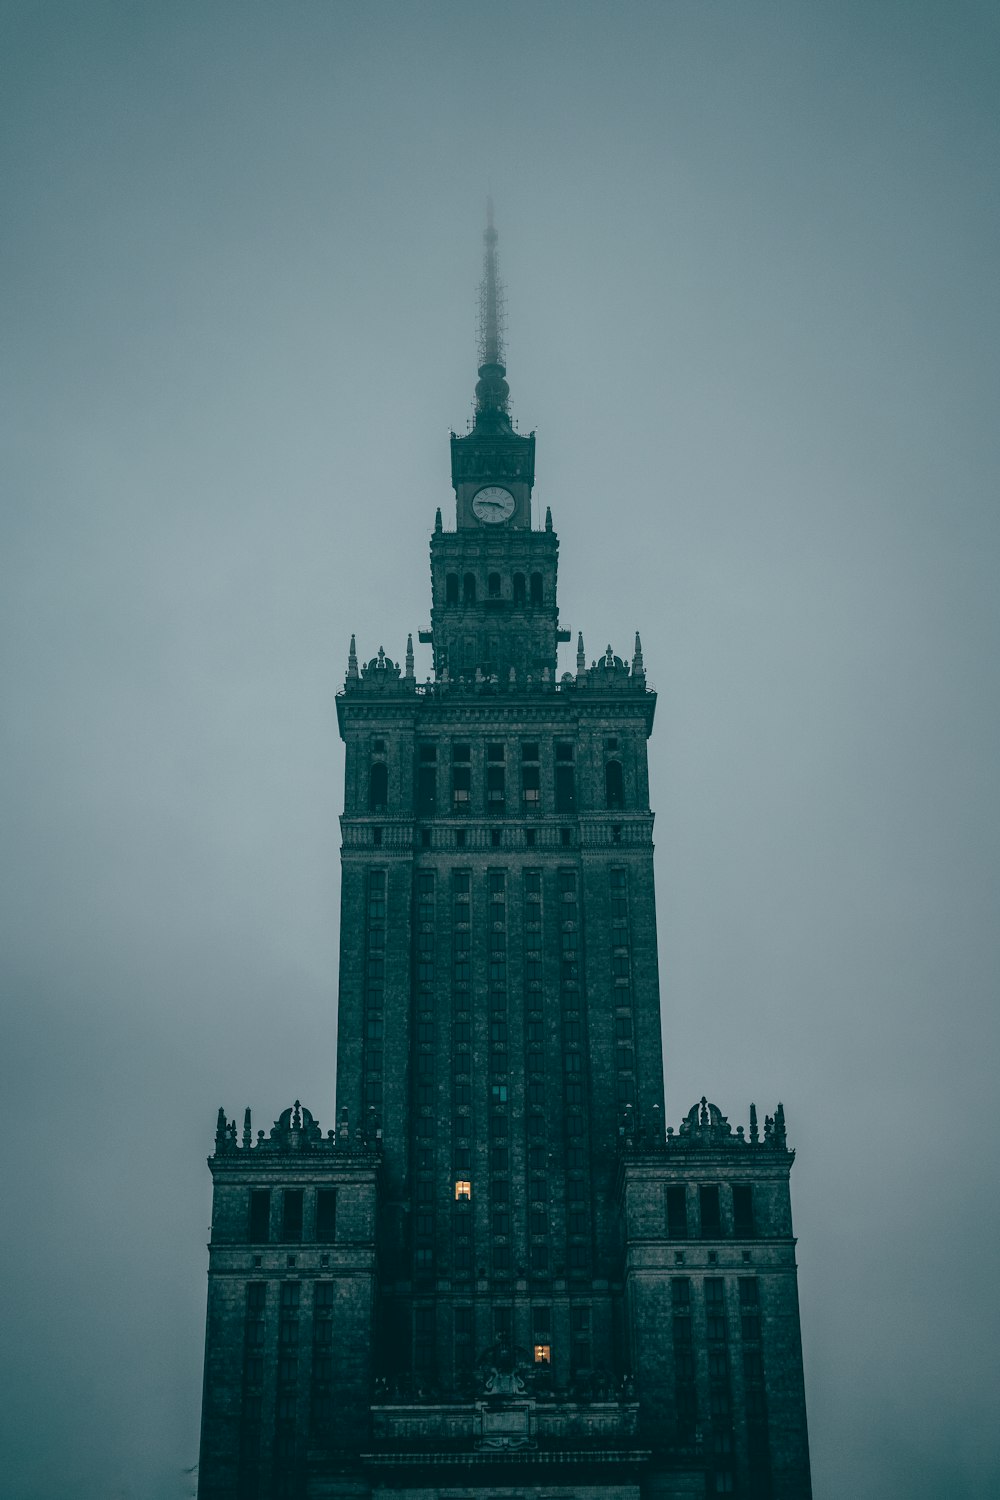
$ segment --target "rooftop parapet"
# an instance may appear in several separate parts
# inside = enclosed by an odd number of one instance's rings
[[[267,1135],[261,1130],[253,1137],[250,1107],[245,1109],[242,1136],[238,1135],[236,1120],[227,1120],[225,1108],[219,1108],[215,1138],[215,1157],[230,1156],[247,1152],[271,1154],[327,1153],[354,1154],[381,1152],[382,1130],[374,1111],[364,1126],[357,1124],[352,1131],[346,1107],[341,1112],[341,1118],[336,1130],[330,1129],[324,1134],[311,1112],[296,1100],[293,1106],[282,1112]]]
[[[446,666],[435,679],[417,683],[414,672],[412,636],[408,639],[405,669],[386,655],[383,648],[370,660],[359,663],[353,635],[349,652],[347,676],[342,694],[385,695],[407,697],[414,695],[439,697],[458,695],[499,696],[524,693],[581,692],[596,696],[623,693],[644,693],[648,691],[639,634],[631,662],[615,654],[609,644],[604,653],[587,667],[580,636],[575,674],[567,671],[559,677],[546,666],[539,674],[518,674],[512,666],[505,676],[485,675],[478,667],[474,673],[451,674]],[[430,631],[420,631],[421,640],[430,639]],[[568,637],[569,631],[559,627],[561,633]]]
[[[741,1147],[756,1151],[788,1151],[783,1105],[779,1102],[773,1115],[765,1115],[763,1136],[760,1131],[755,1103],[750,1105],[748,1133],[741,1124],[734,1130],[721,1110],[704,1096],[690,1109],[676,1132],[669,1126],[663,1135],[658,1106],[653,1108],[654,1119],[651,1129],[639,1124],[629,1106],[618,1129],[620,1150],[628,1154],[698,1150]]]

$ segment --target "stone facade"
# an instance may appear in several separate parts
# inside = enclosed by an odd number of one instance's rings
[[[655,709],[638,636],[630,654],[588,657],[578,636],[575,671],[559,675],[558,544],[550,514],[533,526],[534,439],[513,431],[499,334],[495,230],[488,228],[476,424],[452,445],[456,529],[445,530],[439,511],[431,540],[431,679],[418,683],[411,640],[400,663],[379,652],[359,661],[353,637],[337,721],[346,746],[337,1086],[340,1125],[326,1135],[298,1103],[257,1139],[220,1116],[216,1145],[200,1491],[203,1500],[336,1496],[684,1497],[725,1494],[805,1500],[810,1490],[785,1127],[782,1112],[736,1131],[703,1099],[674,1131],[665,1127],[647,746]]]

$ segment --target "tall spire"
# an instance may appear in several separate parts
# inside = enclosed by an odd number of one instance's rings
[[[487,224],[484,234],[484,271],[480,288],[479,357],[479,380],[476,387],[476,426],[492,425],[509,431],[508,403],[509,388],[505,379],[503,336],[504,314],[504,288],[500,279],[497,247],[498,235],[494,222],[492,197],[487,199]]]

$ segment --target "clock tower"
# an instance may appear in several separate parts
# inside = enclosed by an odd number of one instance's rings
[[[569,632],[559,629],[556,596],[558,542],[547,510],[544,530],[532,530],[535,438],[518,433],[511,422],[502,337],[503,290],[499,275],[496,229],[490,204],[484,239],[484,270],[480,294],[479,364],[473,425],[467,435],[451,437],[452,479],[456,497],[456,530],[445,532],[439,510],[431,546],[432,600],[431,631],[421,632],[421,640],[434,645],[434,669],[437,680],[496,681],[552,680],[555,676],[557,642],[569,640]]]

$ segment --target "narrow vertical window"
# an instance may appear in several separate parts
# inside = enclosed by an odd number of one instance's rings
[[[501,579],[499,573],[490,573],[488,576],[487,585],[488,597],[495,600],[501,598]]]
[[[515,605],[524,605],[526,596],[525,576],[521,573],[515,573],[513,579],[513,601]]]
[[[541,573],[536,572],[531,574],[530,581],[530,599],[532,605],[539,606],[543,604],[543,581]]]
[[[682,1184],[671,1184],[666,1188],[667,1227],[668,1237],[672,1239],[686,1239],[688,1235],[688,1227],[686,1197],[686,1187]]]
[[[457,574],[449,573],[446,578],[446,603],[449,605],[457,605],[459,601],[459,580]]]
[[[453,807],[456,812],[467,812],[471,794],[471,746],[467,744],[454,744],[452,752],[452,783]]]
[[[436,809],[437,771],[437,747],[432,744],[423,744],[419,748],[417,787],[417,806],[418,816],[433,816]]]
[[[251,1243],[265,1243],[269,1242],[270,1190],[265,1188],[251,1190],[249,1209],[249,1239]]]
[[[701,1234],[703,1238],[718,1237],[721,1233],[720,1197],[718,1184],[700,1186],[699,1191],[701,1226]]]
[[[496,815],[503,813],[505,805],[505,747],[501,744],[489,744],[487,748],[486,789],[487,795],[487,812]]]
[[[463,581],[463,596],[465,604],[473,604],[476,600],[476,580],[474,575],[470,573],[465,573]]]
[[[573,747],[571,743],[562,742],[556,744],[555,789],[557,813],[573,812],[576,806],[573,755]]]
[[[605,780],[606,808],[611,809],[623,808],[624,804],[623,774],[621,762],[617,760],[609,760],[605,767]]]
[[[318,1188],[316,1199],[316,1240],[321,1243],[331,1243],[335,1237],[336,1211],[336,1190],[332,1188]]]
[[[303,1189],[285,1189],[283,1195],[282,1239],[287,1242],[293,1242],[300,1241],[302,1237],[303,1217]]]
[[[739,1238],[751,1238],[755,1236],[752,1186],[748,1184],[732,1186],[733,1213],[733,1227],[734,1235]]]
[[[385,762],[376,762],[371,765],[369,775],[369,811],[373,813],[383,813],[387,810],[388,792],[388,771]]]

